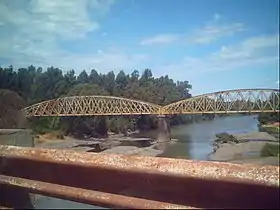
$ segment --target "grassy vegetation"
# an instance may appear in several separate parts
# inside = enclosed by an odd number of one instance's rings
[[[279,129],[280,130],[278,126],[270,125],[262,125],[261,127],[261,131],[262,130],[269,133],[279,133]]]
[[[261,156],[263,157],[278,156],[279,156],[279,147],[280,145],[278,144],[272,144],[268,143],[262,148],[261,152]]]
[[[276,138],[276,139],[280,140],[279,138],[280,136],[279,134],[280,132],[279,126],[273,125],[261,125],[259,129],[259,131],[264,132],[266,132],[270,134]]]
[[[220,144],[225,143],[239,143],[238,139],[232,135],[227,133],[220,133],[216,134],[217,139],[214,141]]]
[[[245,142],[247,141],[237,139],[236,137],[230,134],[226,133],[219,133],[217,134],[216,135],[217,138],[216,138],[213,143],[213,151],[216,152],[216,151],[222,144],[227,143],[231,143],[236,144]]]

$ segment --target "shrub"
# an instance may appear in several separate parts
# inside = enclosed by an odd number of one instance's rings
[[[278,156],[279,156],[279,144],[272,144],[266,143],[268,144],[265,144],[261,151],[261,156],[263,157]]]
[[[216,134],[217,139],[214,140],[213,145],[213,151],[216,152],[216,151],[220,146],[221,144],[228,143],[233,143],[235,144],[240,143],[238,139],[232,135],[227,133],[218,133],[220,134]]]
[[[217,140],[216,138],[215,142],[220,143],[238,143],[238,139],[232,135],[227,133],[218,133],[220,134],[216,134]]]

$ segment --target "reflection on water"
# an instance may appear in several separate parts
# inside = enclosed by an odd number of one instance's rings
[[[177,157],[190,159],[207,160],[208,154],[212,152],[212,143],[215,138],[216,133],[226,132],[234,134],[241,133],[254,132],[258,131],[258,122],[255,115],[248,116],[238,115],[234,115],[232,116],[220,117],[215,119],[211,121],[204,121],[195,123],[188,125],[183,125],[171,128],[171,132],[172,138],[179,139],[179,143],[175,145],[170,145],[163,154],[159,155],[166,157]]]

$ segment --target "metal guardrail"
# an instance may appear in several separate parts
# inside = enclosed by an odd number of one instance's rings
[[[107,154],[87,153],[64,150],[26,148],[13,146],[0,146],[0,179],[1,199],[0,205],[12,208],[23,208],[27,200],[20,201],[9,195],[18,193],[20,198],[24,198],[24,193],[35,193],[84,203],[112,208],[154,209],[173,208],[259,208],[271,209],[279,208],[279,167],[273,166],[240,165],[227,163],[184,160],[180,159],[160,158]]]

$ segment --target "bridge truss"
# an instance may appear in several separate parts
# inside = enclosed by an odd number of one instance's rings
[[[280,102],[280,94],[279,90],[271,89],[239,89],[237,90],[233,90],[223,91],[201,95],[187,99],[176,102],[163,107],[164,114],[185,114],[216,113],[231,113],[264,112],[279,112]]]
[[[98,115],[147,115],[159,113],[160,106],[155,104],[150,103],[136,100],[132,100],[124,98],[107,96],[74,96],[68,97],[55,99],[35,104],[25,108],[22,110],[27,117],[36,116],[75,116]]]
[[[233,113],[266,112],[279,112],[280,102],[280,94],[279,90],[273,89],[238,89],[205,94],[186,99],[164,106],[162,106],[146,102],[117,97],[107,96],[76,96],[60,98],[42,102],[27,107],[22,110],[25,116],[29,117],[36,116],[74,116],[97,115],[156,115],[163,114],[167,115],[180,114],[218,113]]]

